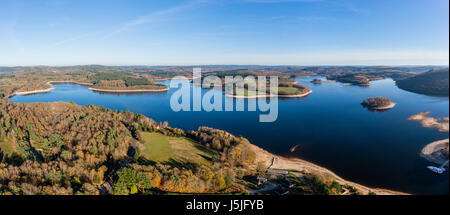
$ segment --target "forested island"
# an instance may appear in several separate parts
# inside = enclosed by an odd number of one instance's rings
[[[349,84],[361,86],[368,86],[372,85],[370,83],[371,80],[378,80],[376,79],[371,79],[368,77],[364,75],[360,75],[351,74],[347,75],[328,75],[327,78],[329,80],[335,80],[345,84]]]
[[[379,97],[375,97],[371,98],[368,98],[361,103],[362,106],[367,108],[370,110],[385,110],[392,109],[394,106],[395,108],[396,103],[391,101],[389,98]]]
[[[315,79],[310,82],[314,84],[328,83],[330,81],[326,81],[319,79]]]

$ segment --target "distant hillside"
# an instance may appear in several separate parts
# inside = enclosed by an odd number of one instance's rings
[[[449,68],[444,69],[432,70],[428,72],[412,77],[401,80],[396,81],[398,87],[405,90],[417,93],[429,95],[445,96],[449,96]]]

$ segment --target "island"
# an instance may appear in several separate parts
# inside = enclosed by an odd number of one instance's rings
[[[391,101],[389,98],[379,97],[374,97],[372,98],[368,98],[361,103],[362,106],[369,109],[369,110],[378,111],[388,110],[393,108],[394,106],[395,108],[396,103]]]
[[[314,84],[328,83],[330,81],[326,81],[319,79],[314,79],[310,82]]]
[[[375,80],[375,78],[370,78],[365,75],[357,74],[349,74],[345,75],[334,74],[330,75],[327,75],[327,79],[330,80],[335,80],[342,83],[344,85],[355,85],[359,86],[366,87],[371,85],[370,81],[373,80]]]

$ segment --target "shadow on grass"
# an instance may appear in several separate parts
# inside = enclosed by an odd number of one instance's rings
[[[199,166],[199,164],[193,163],[192,162],[178,161],[172,158],[167,161],[163,162],[161,162],[162,164],[167,165],[178,168],[179,169],[186,168],[184,169],[194,170],[198,168]]]
[[[157,162],[151,160],[145,159],[147,158],[140,157],[137,161],[138,164],[141,165],[150,166],[148,165],[153,166],[157,164]]]
[[[160,162],[156,162],[151,160],[146,159],[141,157],[141,158],[138,159],[137,163],[141,165],[151,166],[155,166],[158,163],[165,165],[172,166],[170,167],[175,167],[179,169],[183,169],[183,168],[191,170],[194,170],[198,168],[199,166],[199,164],[190,162],[180,161],[176,160],[172,158],[167,161]]]
[[[210,157],[200,154],[198,154],[198,155],[209,162],[213,162],[213,161],[212,157]]]

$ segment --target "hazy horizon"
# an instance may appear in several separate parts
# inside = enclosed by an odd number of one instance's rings
[[[426,0],[370,1],[346,0],[215,0],[131,1],[43,0],[30,1],[16,0],[5,0],[0,3],[0,66],[26,66],[43,65],[58,66],[98,64],[103,65],[163,65],[174,66],[197,65],[300,65],[321,66],[330,65],[341,66],[364,65],[369,66],[388,65],[392,66],[415,65],[449,65],[449,2],[445,0],[430,1]]]
[[[270,67],[449,67],[449,64],[443,65],[445,64],[439,64],[431,65],[433,64],[413,65],[349,65],[345,64],[341,65],[327,65],[323,64],[313,65],[281,65],[283,64],[278,65],[258,64],[200,64],[184,65],[180,64],[168,65],[138,65],[128,64],[118,65],[96,64],[69,64],[67,65],[16,65],[8,66],[0,65],[0,67],[47,67],[65,67],[88,66],[93,66],[116,67],[194,67],[198,66],[199,67],[203,66],[207,67],[224,66],[244,67],[248,66],[263,67],[265,66]]]

